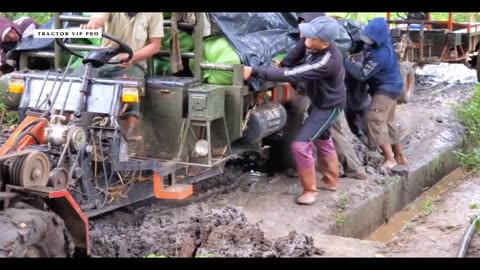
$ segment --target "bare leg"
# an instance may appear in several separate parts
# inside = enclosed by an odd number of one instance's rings
[[[380,147],[382,150],[385,160],[382,166],[383,168],[390,169],[397,165],[397,163],[394,157],[394,156],[391,145],[389,144],[384,144],[380,145]]]
[[[397,144],[393,144],[392,147],[393,152],[396,163],[400,165],[404,165],[408,164],[408,160],[405,158],[403,154],[401,145],[398,142]]]
[[[128,141],[138,141],[143,139],[142,136],[133,136],[133,132],[135,128],[138,121],[138,120],[136,116],[130,115],[125,120],[125,137],[126,137]]]

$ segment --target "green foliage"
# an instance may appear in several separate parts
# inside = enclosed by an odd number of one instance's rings
[[[10,111],[6,108],[5,104],[1,103],[0,104],[0,115],[3,114],[3,119],[2,123],[0,123],[1,125],[5,124],[9,126],[16,124],[18,121],[18,115],[16,112]]]
[[[480,172],[480,84],[478,84],[475,92],[473,96],[470,101],[459,109],[457,113],[459,119],[462,121],[466,128],[465,138],[464,136],[465,143],[464,150],[457,152],[459,159],[460,163],[465,170],[469,172]]]
[[[18,19],[24,16],[30,17],[31,18],[41,25],[45,23],[47,21],[52,17],[52,13],[50,12],[0,12],[0,16],[4,16],[8,18],[13,21],[14,20]]]

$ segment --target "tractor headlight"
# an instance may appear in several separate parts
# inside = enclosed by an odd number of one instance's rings
[[[122,102],[127,103],[138,103],[139,101],[139,96],[138,89],[136,88],[123,88],[122,91]]]
[[[22,79],[11,78],[8,84],[9,85],[8,92],[11,93],[18,94],[22,94],[24,90],[25,85],[25,81]]]
[[[195,151],[198,155],[203,157],[207,155],[208,155],[209,150],[208,143],[206,140],[198,140],[195,145]]]

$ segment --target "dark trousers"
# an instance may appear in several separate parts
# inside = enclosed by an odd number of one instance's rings
[[[316,139],[325,140],[329,139],[331,135],[329,130],[332,124],[341,112],[341,110],[337,108],[329,109],[321,109],[312,104],[308,110],[309,114],[303,126],[300,130],[295,139],[295,141],[299,141],[306,142],[312,141]]]

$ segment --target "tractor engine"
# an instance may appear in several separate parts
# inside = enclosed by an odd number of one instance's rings
[[[59,124],[53,124],[45,129],[45,140],[51,147],[56,148],[60,148],[63,146],[72,148],[71,150],[79,151],[81,146],[86,142],[86,135],[85,131],[81,128],[77,126],[70,125],[70,126]]]

